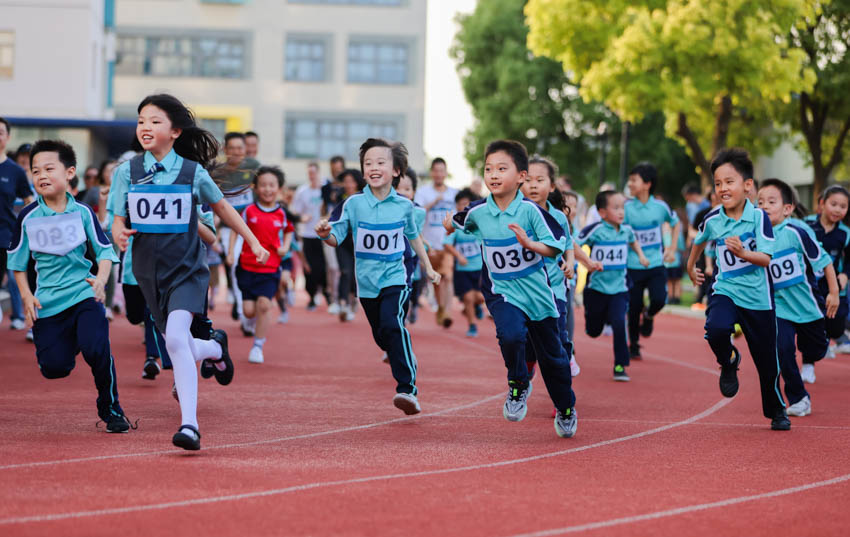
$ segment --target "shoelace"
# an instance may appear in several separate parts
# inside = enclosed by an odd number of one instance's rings
[[[133,431],[138,429],[138,423],[141,419],[138,419],[134,422],[127,418],[125,414],[121,416]],[[105,425],[108,423],[100,419],[96,423],[96,429],[100,429],[101,422]]]

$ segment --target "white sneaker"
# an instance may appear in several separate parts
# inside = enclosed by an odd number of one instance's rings
[[[387,353],[385,351],[381,359],[383,363],[389,364],[390,362],[390,360]]]
[[[260,364],[264,362],[263,352],[262,348],[255,345],[251,349],[249,353],[248,362]]]
[[[354,312],[354,311],[350,310],[350,309],[345,312],[345,319],[347,322],[351,322],[355,320],[356,316]]]
[[[811,384],[815,383],[816,378],[815,373],[815,369],[813,364],[803,364],[800,371],[801,379],[806,383]]]
[[[581,369],[579,365],[576,360],[575,356],[571,356],[570,362],[571,376],[574,377],[578,376],[580,373]]]
[[[10,328],[13,330],[22,330],[26,328],[26,324],[24,320],[20,319],[12,319],[11,321]]]
[[[340,312],[340,307],[338,303],[333,303],[328,306],[328,313],[332,315],[338,315]]]
[[[288,311],[284,311],[280,313],[277,323],[284,324],[288,323],[289,319],[289,315]]]
[[[602,335],[605,336],[612,336],[613,334],[613,330],[611,326],[606,324],[603,328]]]
[[[294,306],[296,301],[296,297],[295,292],[293,289],[288,289],[286,293],[286,300],[288,305],[290,306]]]
[[[811,401],[809,396],[805,396],[805,397],[796,403],[787,407],[786,411],[787,415],[800,417],[805,416],[811,414]]]
[[[407,415],[413,415],[422,411],[416,395],[404,393],[397,393],[393,399],[394,406],[402,410]]]
[[[835,346],[834,351],[835,354],[850,354],[850,343],[844,343]]]
[[[28,331],[27,329],[26,335],[25,337],[27,341],[32,342],[34,341],[33,329],[32,331],[31,327]]]
[[[824,358],[829,359],[835,359],[836,357],[835,350],[836,352],[836,346],[832,345],[830,345]]]

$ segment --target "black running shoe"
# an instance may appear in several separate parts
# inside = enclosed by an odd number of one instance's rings
[[[235,300],[233,306],[232,304],[231,313],[231,317],[234,321],[238,321],[239,319],[238,308],[236,303]]]
[[[149,356],[146,360],[143,369],[143,373],[142,378],[149,380],[154,380],[161,371],[160,365],[158,363],[156,358]]]
[[[207,379],[211,378],[214,374],[216,369],[212,361],[208,359],[204,359],[201,363],[200,370],[200,374],[202,378]]]
[[[122,414],[118,414],[110,413],[106,420],[106,431],[109,433],[127,433],[130,428],[130,421]]]
[[[621,365],[615,365],[613,372],[613,380],[620,382],[629,382],[630,378],[626,371],[625,367]]]
[[[642,316],[639,332],[642,337],[649,337],[652,335],[654,326],[654,321],[653,317],[649,317],[645,312]]]
[[[640,345],[637,343],[631,343],[629,346],[629,351],[630,359],[635,360],[642,360],[642,357],[640,349]]]
[[[179,431],[173,435],[172,444],[185,450],[195,451],[200,450],[200,440],[201,436],[197,428],[193,426],[184,424],[180,426]],[[184,428],[190,430],[193,434],[183,433]]]
[[[221,358],[216,360],[210,360],[213,362],[222,362],[226,365],[224,370],[220,370],[216,367],[214,367],[214,374],[218,383],[221,385],[228,385],[232,381],[234,374],[234,365],[229,355],[228,346],[228,340],[226,332],[220,329],[216,329],[213,333],[212,339],[219,343],[221,347]]]
[[[719,387],[723,396],[729,398],[734,397],[737,393],[739,388],[739,384],[737,376],[737,372],[741,360],[741,356],[737,348],[733,346],[734,359],[721,365],[721,370],[719,382]]]
[[[784,411],[780,411],[771,421],[771,429],[781,431],[788,431],[791,427],[791,423],[789,419]]]

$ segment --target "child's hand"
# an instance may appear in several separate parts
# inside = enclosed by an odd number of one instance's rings
[[[647,267],[648,267],[650,263],[648,259],[644,256],[646,255],[641,254],[639,257],[639,261],[642,266]]]
[[[523,228],[516,223],[508,224],[508,228],[515,233],[517,239],[521,246],[525,248],[531,250],[530,246],[532,242]]]
[[[257,263],[264,264],[268,261],[270,255],[268,251],[259,244],[259,242],[255,242],[257,243],[251,245],[252,254],[256,256]]]
[[[468,261],[465,256],[461,256],[457,257],[457,262],[462,266],[466,266],[468,265]]]
[[[705,281],[705,277],[702,271],[695,267],[692,271],[689,271],[689,276],[693,283],[697,285],[701,285]]]
[[[572,266],[569,266],[565,265],[563,269],[563,273],[566,280],[571,280],[574,276],[574,270]]]
[[[742,257],[742,254],[744,250],[744,246],[739,237],[737,236],[733,236],[725,239],[725,244],[729,251],[738,257]]]
[[[327,219],[322,219],[314,228],[317,234],[320,238],[325,239],[330,235],[331,227]]]
[[[670,248],[666,250],[665,250],[662,261],[665,263],[673,263],[675,260],[676,249]]]
[[[441,275],[437,272],[433,270],[433,268],[427,270],[427,275],[429,279],[434,285],[438,285],[439,284],[441,279]]]
[[[452,216],[451,214],[447,214],[443,221],[443,226],[447,233],[448,234],[452,234],[455,230],[455,229],[452,223]]]
[[[604,266],[602,262],[598,261],[592,261],[588,267],[587,268],[588,272],[591,273],[597,271],[602,271],[604,270]]]
[[[847,286],[848,281],[848,277],[845,273],[842,273],[838,274],[837,279],[839,285],[839,289],[842,290]]]
[[[216,242],[211,247],[214,252],[221,254],[223,251],[223,249],[220,243]]]
[[[23,305],[24,305],[25,318],[28,326],[32,327],[35,321],[38,317],[37,310],[42,307],[38,299],[29,292],[27,296],[22,296]]]
[[[228,266],[231,267],[234,265],[234,256],[232,252],[228,252],[227,256],[225,261]]]
[[[287,254],[286,250],[281,244],[276,250],[277,255],[282,258],[283,257]]]
[[[95,300],[102,303],[105,302],[105,284],[98,278],[86,278],[86,282],[92,287],[95,296]]]
[[[134,229],[129,229],[125,227],[117,234],[113,234],[113,238],[121,251],[126,251],[128,245],[129,237],[138,232]]]
[[[831,319],[835,317],[839,306],[839,296],[838,292],[834,293],[829,293],[826,298],[826,316]]]

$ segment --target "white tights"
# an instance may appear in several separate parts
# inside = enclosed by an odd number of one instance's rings
[[[221,358],[221,346],[215,341],[192,338],[190,330],[193,314],[184,310],[174,310],[167,317],[165,338],[166,346],[172,362],[175,383],[179,399],[182,417],[182,424],[198,427],[197,418],[197,401],[198,377],[195,363],[209,358]]]

